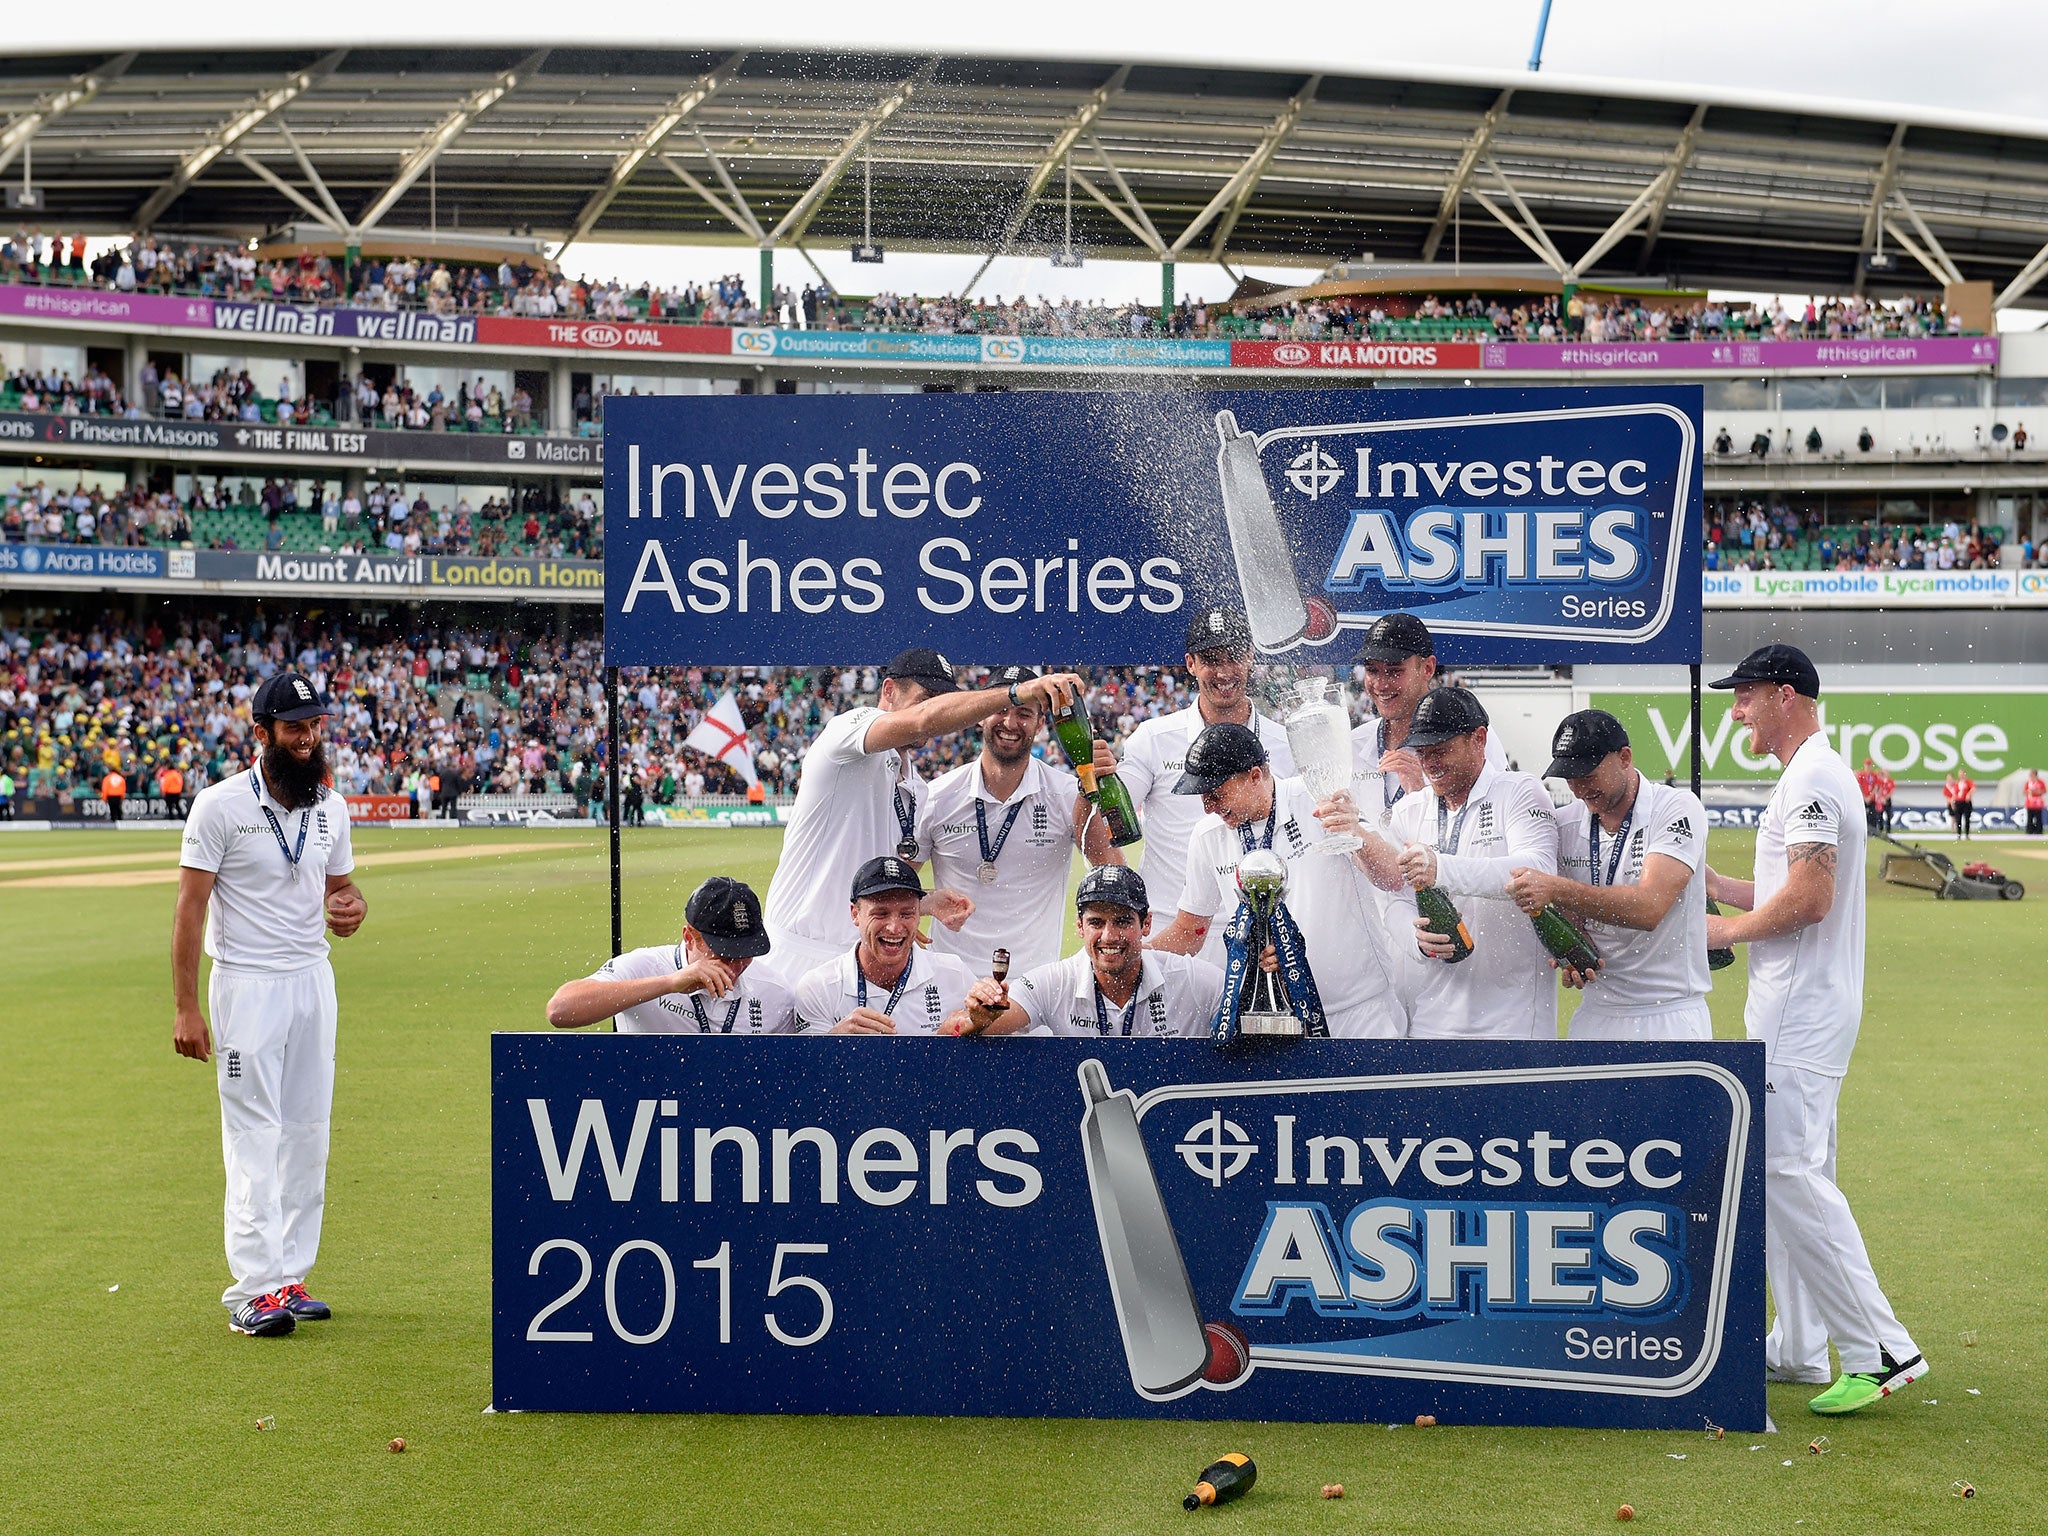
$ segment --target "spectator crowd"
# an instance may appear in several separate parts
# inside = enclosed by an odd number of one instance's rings
[[[1710,501],[1705,514],[1704,564],[1707,571],[1787,571],[1982,570],[2013,564],[2031,568],[2048,557],[2024,532],[2011,552],[2005,551],[2006,530],[1951,519],[1942,523],[1887,523],[1873,519],[1846,525],[1825,525],[1817,507],[1801,512],[1786,504],[1735,500]]]
[[[262,549],[283,549],[287,520],[319,519],[319,550],[350,554],[503,556],[596,559],[602,556],[602,517],[591,491],[538,482],[485,498],[473,508],[465,493],[434,506],[423,488],[384,483],[352,491],[338,482],[306,483],[272,476],[263,480],[192,477],[189,495],[137,485],[113,490],[79,480],[69,488],[25,476],[0,487],[0,542],[142,547],[180,545],[232,551],[241,547],[221,513],[255,514],[263,520]]]
[[[253,762],[250,702],[263,680],[288,667],[307,674],[336,707],[325,732],[335,786],[347,794],[405,794],[446,813],[466,793],[572,796],[581,811],[604,795],[606,716],[599,637],[450,627],[405,631],[354,623],[279,620],[259,610],[245,619],[132,620],[115,612],[34,631],[0,627],[0,764],[23,799],[94,797],[110,769],[122,775],[138,798],[174,769],[187,796]],[[621,674],[621,758],[628,800],[662,808],[746,790],[736,770],[683,744],[726,690],[736,696],[765,795],[794,795],[805,747],[834,715],[879,694],[877,666],[809,670],[688,667]],[[1193,688],[1178,668],[1094,668],[1087,702],[1097,733],[1117,749],[1142,720],[1191,705]],[[979,745],[970,732],[920,748],[919,768],[929,777],[971,759]]]
[[[495,268],[418,256],[372,256],[350,270],[316,253],[261,261],[246,246],[138,238],[86,261],[86,238],[22,229],[0,244],[0,282],[60,283],[114,290],[422,311],[438,315],[494,314],[733,326],[778,325],[837,330],[1072,336],[1164,335],[1231,339],[1399,338],[1422,323],[1432,337],[1562,342],[1913,337],[1957,332],[1961,323],[1932,297],[1881,301],[1861,295],[1738,303],[1690,293],[1632,294],[1580,287],[1568,296],[1346,296],[1267,298],[1220,305],[1184,300],[1163,316],[1154,303],[1101,304],[1064,299],[921,297],[885,291],[864,299],[840,295],[823,282],[753,297],[742,275],[671,285],[569,276],[532,260],[508,257]]]

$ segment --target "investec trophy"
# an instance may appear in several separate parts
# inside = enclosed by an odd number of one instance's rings
[[[1245,950],[1250,960],[1238,1022],[1239,1034],[1299,1038],[1305,1035],[1305,1023],[1292,1009],[1281,974],[1265,970],[1259,962],[1266,948],[1273,943],[1273,918],[1287,887],[1287,873],[1282,859],[1270,850],[1256,849],[1244,856],[1237,868],[1237,884],[1252,917]]]
[[[1294,683],[1294,701],[1283,721],[1295,767],[1318,802],[1352,791],[1353,767],[1350,720],[1342,703],[1331,697],[1331,683],[1320,676],[1305,676]],[[1327,855],[1348,855],[1364,845],[1357,835],[1332,833],[1316,844],[1313,851]]]

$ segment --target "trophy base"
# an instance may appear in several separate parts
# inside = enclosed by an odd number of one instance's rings
[[[1301,1038],[1305,1036],[1305,1026],[1301,1019],[1290,1013],[1247,1012],[1240,1014],[1238,1025],[1239,1035],[1264,1037]]]

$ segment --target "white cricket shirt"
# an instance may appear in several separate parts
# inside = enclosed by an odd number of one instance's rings
[[[180,866],[215,873],[204,940],[204,951],[220,965],[239,970],[288,974],[325,961],[331,948],[325,930],[326,876],[347,874],[354,868],[346,801],[325,787],[315,808],[288,812],[271,794],[254,767],[201,790],[194,798],[185,823]],[[277,834],[263,812],[276,819]],[[297,856],[296,874],[289,854]]]
[[[746,969],[721,1000],[704,991],[664,995],[621,1011],[614,1020],[618,1033],[696,1033],[763,1034],[793,1033],[796,1029],[794,992],[758,959]],[[607,961],[589,979],[615,981],[638,981],[674,974],[688,962],[680,944],[636,948]]]
[[[1326,1013],[1333,1017],[1374,1008],[1391,992],[1385,936],[1369,880],[1350,858],[1310,852],[1326,835],[1313,813],[1317,799],[1299,777],[1288,777],[1275,780],[1275,814],[1271,849],[1286,864],[1288,881],[1283,903],[1295,920],[1307,949],[1309,967]],[[1246,851],[1240,831],[1214,814],[1201,821],[1190,843],[1188,876],[1180,908],[1212,921],[1201,957],[1209,961],[1211,944],[1222,955],[1221,934],[1239,907],[1236,870]],[[1264,841],[1265,817],[1248,824],[1256,847]]]
[[[1638,790],[1618,856],[1615,839],[1601,829],[1599,870],[1590,868],[1592,816],[1578,799],[1558,810],[1559,874],[1585,884],[1639,885],[1649,855],[1666,854],[1692,871],[1685,888],[1655,929],[1646,931],[1587,920],[1583,926],[1604,964],[1584,995],[1604,1013],[1630,1015],[1662,1011],[1680,1003],[1701,1000],[1712,986],[1706,955],[1706,817],[1702,803],[1687,790],[1649,780],[1637,770]]]
[[[1207,725],[1198,704],[1141,722],[1126,741],[1117,771],[1139,811],[1144,838],[1138,867],[1154,910],[1170,920],[1187,877],[1189,839],[1205,815],[1199,795],[1175,795],[1172,788],[1182,774],[1190,745]],[[1269,769],[1277,776],[1292,775],[1295,771],[1284,728],[1254,711],[1251,722],[1269,756]],[[1222,954],[1219,940],[1214,955]]]
[[[1057,959],[1071,917],[1066,896],[1073,858],[1074,804],[1080,789],[1074,775],[1034,758],[1027,762],[1017,790],[1006,800],[995,800],[986,783],[980,758],[933,780],[919,823],[919,855],[931,861],[932,887],[960,890],[973,899],[975,911],[957,932],[934,922],[931,949],[961,958],[975,975],[986,975],[994,947],[1009,949],[1013,974]],[[976,803],[980,805],[990,848],[1001,842],[995,882],[983,884],[978,873],[982,858]],[[1003,829],[1014,808],[1017,818]]]
[[[884,714],[877,707],[861,706],[841,712],[825,726],[804,754],[798,792],[763,909],[773,939],[788,932],[814,944],[851,946],[859,937],[849,915],[854,874],[869,859],[895,853],[904,835],[896,809],[899,795],[907,808],[912,834],[928,788],[903,751],[865,752],[866,731]]]
[[[1439,798],[1432,788],[1403,796],[1390,815],[1389,837],[1398,847],[1417,842],[1438,849],[1438,884],[1456,905],[1473,940],[1474,953],[1456,965],[1426,958],[1402,972],[1415,988],[1408,1009],[1410,1038],[1494,1038],[1555,1040],[1555,970],[1531,923],[1504,893],[1510,870],[1519,867],[1557,873],[1558,829],[1551,798],[1539,780],[1530,775],[1488,767],[1483,768],[1464,806],[1448,812],[1440,828]],[[1405,929],[1407,945],[1414,949],[1414,891],[1405,889],[1388,902],[1390,933]]]
[[[974,976],[961,960],[914,945],[907,984],[891,1016],[898,1035],[931,1035],[949,1014],[963,1007]],[[860,1006],[859,983],[854,949],[851,945],[846,952],[803,976],[795,988],[799,1030],[825,1034]],[[868,983],[866,1006],[874,1012],[886,1012],[891,988]]]
[[[1379,805],[1361,805],[1361,814],[1368,822],[1384,828],[1393,808],[1407,793],[1397,777],[1380,772],[1379,764],[1385,752],[1386,721],[1376,715],[1355,726],[1351,734],[1354,779],[1370,784],[1376,781],[1380,784],[1381,801]],[[1508,769],[1507,757],[1499,733],[1489,729],[1485,747],[1487,765],[1504,772]]]
[[[1139,984],[1129,1003],[1122,1009],[1102,998],[1102,1011],[1097,1010],[1098,993],[1091,962],[1084,951],[1036,968],[1010,983],[1010,999],[1035,1025],[1066,1036],[1207,1037],[1223,990],[1223,970],[1198,958],[1162,951],[1144,950]]]
[[[1788,937],[1750,943],[1745,1019],[1749,1037],[1766,1042],[1768,1060],[1838,1078],[1845,1076],[1860,1025],[1865,953],[1865,832],[1860,791],[1848,766],[1818,731],[1794,752],[1771,796],[1758,827],[1754,862],[1755,904],[1760,908],[1788,883],[1788,848],[1821,843],[1838,849],[1833,902],[1826,918]]]

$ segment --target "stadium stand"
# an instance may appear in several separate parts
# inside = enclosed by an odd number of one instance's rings
[[[352,794],[411,793],[426,774],[440,778],[438,805],[445,809],[467,792],[573,795],[582,805],[601,792],[603,727],[600,644],[595,633],[550,634],[473,627],[423,628],[404,633],[360,621],[279,620],[258,609],[244,620],[180,618],[170,628],[107,611],[38,629],[0,628],[0,757],[26,798],[91,795],[108,765],[143,783],[176,765],[189,792],[248,765],[251,749],[248,703],[265,677],[294,666],[329,694],[341,713],[329,723],[328,742],[337,788]],[[802,750],[831,714],[878,696],[879,670],[868,665],[814,670],[704,667],[621,673],[623,764],[653,806],[742,792],[744,785],[727,766],[681,745],[706,711],[729,688],[748,722],[758,771],[771,797],[794,795]],[[1176,668],[1092,668],[1088,703],[1097,734],[1117,748],[1141,721],[1191,704],[1191,685]],[[979,746],[969,732],[920,748],[919,767],[930,777],[971,758]]]

